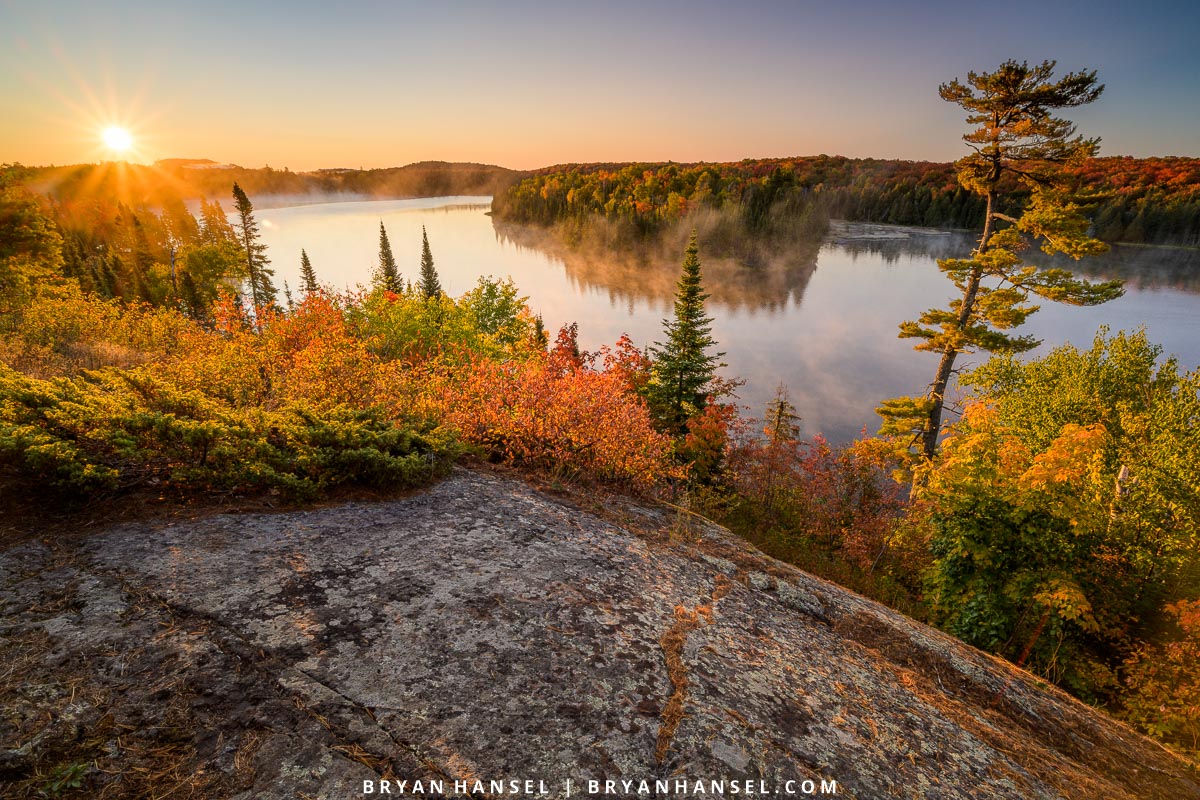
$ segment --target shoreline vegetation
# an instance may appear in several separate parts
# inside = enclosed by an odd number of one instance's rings
[[[399,167],[373,169],[336,168],[302,172],[221,164],[205,159],[166,159],[149,166],[122,162],[40,167],[5,165],[6,181],[20,183],[64,208],[99,201],[124,203],[132,208],[161,212],[176,202],[224,199],[232,182],[238,182],[262,208],[287,204],[444,196],[493,196],[497,217],[511,221],[576,224],[581,209],[609,219],[621,216],[604,207],[620,190],[621,181],[645,183],[635,226],[655,228],[654,216],[676,219],[680,208],[719,207],[721,199],[743,200],[749,186],[758,195],[777,190],[781,181],[819,198],[819,213],[829,219],[933,228],[979,229],[984,205],[957,181],[953,164],[819,155],[722,163],[567,164],[526,171],[475,163],[421,162]],[[1200,159],[1184,157],[1137,158],[1107,155],[1089,159],[1067,170],[1074,187],[1093,199],[1086,209],[1096,237],[1108,243],[1200,247]],[[686,194],[670,183],[690,171],[706,177]],[[1015,190],[1012,197],[1018,208],[1029,195]],[[668,189],[656,198],[655,184]]]
[[[1187,371],[1139,333],[1099,331],[1090,351],[1068,346],[1023,362],[1033,339],[1009,334],[1034,311],[1029,296],[1078,304],[1100,303],[1120,293],[1117,284],[1086,284],[1062,268],[1024,265],[1034,241],[1073,256],[1103,248],[1097,240],[1196,244],[1200,233],[1200,159],[1098,159],[1077,139],[1065,166],[1039,152],[1045,183],[1005,182],[1000,169],[821,156],[714,164],[567,165],[524,174],[482,165],[423,164],[397,170],[337,170],[307,174],[182,163],[3,169],[0,176],[0,476],[4,493],[59,503],[130,503],[140,496],[256,495],[303,504],[346,490],[389,491],[422,485],[446,473],[464,455],[524,471],[553,486],[646,495],[711,518],[775,555],[941,628],[1117,715],[1195,759],[1200,746],[1200,370]],[[740,418],[730,397],[737,384],[715,376],[721,355],[704,303],[742,268],[779,272],[781,288],[805,279],[831,219],[983,230],[972,257],[938,262],[963,297],[900,328],[944,357],[931,395],[890,400],[895,426],[842,447],[800,438],[799,411],[782,389],[755,420]],[[321,267],[302,250],[304,286],[278,288],[253,215],[256,195],[372,196],[425,191],[451,195],[492,194],[498,233],[535,225],[569,249],[627,250],[632,281],[640,258],[670,258],[681,267],[663,337],[643,352],[626,335],[596,352],[581,351],[574,323],[548,332],[511,280],[483,275],[469,292],[449,298],[437,278],[438,241],[422,242],[420,281],[404,280],[388,236],[381,221],[378,270],[371,286],[345,293],[321,287]],[[995,356],[958,380],[967,390],[962,418],[942,426],[940,400],[957,354],[969,348]],[[1044,83],[1054,66],[1001,65]],[[231,189],[238,217],[226,215]]]
[[[804,197],[819,217],[857,222],[980,230],[986,203],[958,182],[954,164],[823,156],[765,159],[713,164],[574,164],[543,168],[523,177],[493,202],[496,215],[504,219],[528,223],[577,225],[582,216],[622,221],[638,232],[650,231],[697,207],[742,204],[748,215],[759,205],[770,206],[780,192]],[[1200,247],[1200,159],[1179,157],[1136,159],[1129,157],[1093,157],[1066,167],[1064,175],[1089,221],[1092,234],[1104,242]],[[1028,204],[1031,192],[1007,178],[1000,185],[1006,199],[998,211],[1014,217]]]

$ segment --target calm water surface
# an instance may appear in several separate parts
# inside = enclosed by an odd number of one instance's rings
[[[874,226],[837,226],[818,253],[815,265],[786,260],[753,270],[701,254],[715,336],[725,354],[725,374],[747,381],[738,394],[747,414],[758,417],[779,384],[787,386],[808,435],[821,432],[836,442],[854,438],[864,426],[873,433],[880,422],[872,411],[882,398],[923,392],[936,366],[936,356],[911,350],[911,342],[897,339],[897,323],[948,301],[954,289],[936,268],[935,258],[969,253],[972,243],[968,235]],[[413,200],[334,203],[262,210],[257,214],[279,284],[298,285],[300,250],[306,248],[321,282],[340,290],[368,284],[377,259],[379,221],[385,223],[393,251],[406,279],[418,275],[422,225],[426,227],[442,286],[455,297],[472,288],[480,275],[512,278],[553,333],[562,323],[578,322],[581,347],[592,350],[627,333],[641,346],[660,339],[663,318],[669,314],[681,258],[640,260],[607,251],[572,251],[528,228],[492,224],[487,197],[451,197]],[[1045,340],[1038,354],[1067,341],[1086,348],[1102,324],[1116,330],[1146,326],[1149,337],[1191,369],[1200,367],[1200,255],[1194,252],[1125,247],[1076,269],[1097,278],[1121,277],[1127,280],[1126,296],[1097,308],[1071,308],[1047,302],[1022,330]],[[965,357],[959,364],[978,363],[978,357]]]

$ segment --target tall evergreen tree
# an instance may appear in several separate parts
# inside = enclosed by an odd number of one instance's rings
[[[704,302],[709,296],[703,289],[696,235],[693,231],[684,259],[675,297],[673,319],[663,321],[666,340],[651,347],[650,352],[653,359],[652,378],[647,388],[651,407],[660,424],[669,431],[681,432],[689,419],[704,409],[709,388],[723,353],[707,354],[716,343],[711,334],[712,317],[706,316]]]
[[[203,319],[205,312],[205,305],[200,296],[199,290],[191,274],[184,271],[180,282],[181,286],[180,297],[184,312],[193,319]]]
[[[233,195],[238,216],[236,227],[245,260],[256,328],[261,331],[261,319],[266,312],[276,308],[277,291],[271,279],[275,272],[267,266],[270,262],[266,255],[266,246],[259,241],[258,225],[253,215],[253,208],[248,196],[235,181],[233,188]]]
[[[300,268],[301,282],[301,287],[304,292],[306,297],[318,292],[319,288],[314,268],[313,268],[305,250],[301,250],[301,264]]]
[[[1120,281],[1090,284],[1061,269],[1044,269],[1025,262],[1026,236],[1040,241],[1046,254],[1063,253],[1075,259],[1104,251],[1107,247],[1087,234],[1089,225],[1078,199],[1071,194],[1063,166],[1079,164],[1097,152],[1098,140],[1076,136],[1073,123],[1052,115],[1056,110],[1086,105],[1099,97],[1104,87],[1096,82],[1096,72],[1069,73],[1053,81],[1054,61],[1031,67],[1025,62],[1006,61],[993,73],[968,73],[967,86],[957,80],[940,86],[940,97],[967,110],[966,122],[977,127],[962,137],[973,151],[956,163],[960,184],[986,201],[984,226],[977,248],[969,259],[942,259],[937,264],[962,294],[945,309],[929,309],[916,321],[902,322],[900,337],[921,339],[916,349],[940,353],[939,366],[924,398],[901,397],[886,401],[877,411],[885,420],[883,434],[912,435],[923,459],[932,459],[937,450],[945,393],[957,355],[978,350],[1001,353],[1025,352],[1041,343],[1034,337],[1006,334],[1039,308],[1027,302],[1034,297],[1076,305],[1096,305],[1121,295]],[[1019,218],[1008,215],[1015,203],[1008,186],[1029,194]]]
[[[237,242],[237,237],[225,213],[218,200],[209,201],[201,198],[201,225],[199,240],[201,244],[212,245],[218,245],[224,242]]]
[[[196,218],[189,212],[181,199],[177,196],[171,196],[165,200],[162,218],[171,239],[176,246],[188,246],[196,244],[200,238],[200,229]]]
[[[421,295],[428,299],[436,298],[442,294],[442,290],[434,264],[425,227],[422,226],[423,241],[418,288]]]
[[[381,220],[380,228],[379,261],[372,285],[377,289],[399,293],[403,289],[400,275],[384,225]]]

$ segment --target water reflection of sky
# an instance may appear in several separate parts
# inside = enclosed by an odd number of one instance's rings
[[[937,360],[896,337],[898,323],[950,299],[953,289],[935,268],[934,258],[969,252],[969,236],[913,236],[907,239],[863,241],[842,238],[821,248],[815,268],[784,259],[757,272],[702,255],[715,335],[725,353],[726,374],[747,380],[739,399],[757,416],[780,382],[788,387],[808,434],[821,432],[838,442],[852,437],[865,425],[872,432],[879,423],[872,410],[884,397],[923,392]],[[454,296],[469,290],[480,275],[511,276],[552,330],[571,321],[579,322],[581,346],[592,350],[627,333],[641,346],[660,338],[662,317],[668,315],[680,258],[614,256],[604,252],[573,251],[503,225],[498,231],[485,211],[488,198],[459,198],[341,203],[264,210],[258,214],[279,284],[298,285],[300,248],[306,248],[321,281],[340,289],[368,283],[377,258],[379,222],[383,221],[402,274],[412,279],[418,271],[422,225],[426,226],[442,285]],[[1200,365],[1200,261],[1195,253],[1123,247],[1116,254],[1081,267],[1088,275],[1129,278],[1126,296],[1103,306],[1077,309],[1047,302],[1022,330],[1045,340],[1039,353],[1066,341],[1087,347],[1101,324],[1117,330],[1146,326],[1150,337],[1192,369]],[[980,359],[970,356],[959,362],[965,366]]]

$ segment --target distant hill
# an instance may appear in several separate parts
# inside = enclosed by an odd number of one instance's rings
[[[169,200],[228,199],[235,181],[261,206],[270,204],[269,197],[286,197],[292,200],[337,198],[384,199],[454,195],[491,195],[502,191],[523,174],[493,165],[428,161],[397,167],[366,170],[335,168],[304,172],[222,164],[209,159],[169,158],[148,166],[121,162],[44,167],[24,167],[21,182],[60,203],[87,202],[94,199],[122,202],[132,207],[161,208]]]

